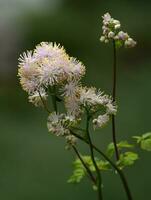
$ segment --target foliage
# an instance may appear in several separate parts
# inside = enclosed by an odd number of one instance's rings
[[[131,148],[135,147],[131,144],[130,144],[126,141],[120,141],[117,145],[118,149],[120,150],[124,148],[124,149],[127,148],[125,149],[129,148]],[[106,154],[111,158],[115,152],[115,150],[113,142],[111,143],[107,146],[107,149]]]
[[[87,174],[87,173],[84,166],[83,165],[79,158],[78,158],[73,162],[73,166],[74,168],[73,173],[69,179],[68,178],[68,183],[79,183]],[[110,170],[110,164],[106,161],[101,160],[95,157],[95,160],[97,164],[99,169],[105,171]],[[94,173],[96,170],[93,164],[92,160],[90,156],[81,156],[81,158],[82,158],[84,162],[90,170],[90,171]]]
[[[138,158],[138,154],[133,152],[126,152],[122,154],[120,154],[120,158],[118,162],[117,160],[117,165],[118,165],[120,169],[122,169],[127,166],[133,165],[134,163]]]
[[[133,136],[134,139],[136,139],[136,141],[140,146],[143,150],[150,151],[151,151],[151,132],[147,132],[149,133],[146,133],[141,136]]]

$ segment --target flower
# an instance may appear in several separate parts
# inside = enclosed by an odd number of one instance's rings
[[[41,43],[37,45],[34,51],[34,54],[37,59],[46,59],[44,58],[52,59],[57,58],[59,59],[67,55],[65,51],[64,47],[62,47],[59,43],[58,45],[55,43],[49,42],[51,43],[47,42],[41,42]]]
[[[111,98],[107,95],[103,94],[105,93],[100,91],[101,90],[96,91],[98,90],[94,87],[89,87],[91,88],[85,87],[82,88],[81,86],[80,95],[80,103],[84,106],[91,106],[89,107],[93,106],[91,107],[95,106],[94,107],[99,105],[103,106],[107,106],[105,105],[109,102],[111,102]]]
[[[60,60],[55,59],[57,60],[52,60],[51,62],[48,60],[44,60],[42,64],[41,63],[40,74],[40,84],[45,86],[46,87],[55,85],[60,84],[61,84],[61,83],[64,79],[63,73],[64,75],[63,68],[63,63],[61,64]]]
[[[96,88],[94,87],[89,88],[87,87],[83,87],[82,89],[81,87],[80,94],[80,103],[85,106],[91,106],[95,105],[100,104],[102,103],[101,98],[102,93],[100,92],[97,93]]]
[[[105,126],[109,120],[110,119],[108,114],[103,114],[105,115],[100,115],[95,119],[93,119],[93,121],[94,129],[99,128],[101,128]]]
[[[42,87],[39,91],[35,91],[33,94],[29,95],[28,100],[29,98],[29,102],[33,103],[36,107],[38,107],[42,106],[43,108],[43,101],[46,101],[47,100],[47,96],[48,96],[43,88]]]
[[[107,43],[111,40],[115,40],[118,44],[120,43],[120,45],[117,46],[123,46],[127,48],[131,48],[135,46],[136,44],[136,42],[131,38],[130,37],[128,34],[120,30],[121,26],[120,21],[113,18],[111,16],[109,13],[106,13],[106,15],[105,13],[103,17],[102,15],[103,21],[103,27],[102,25],[103,34],[100,39],[101,42]]]
[[[68,96],[70,97],[66,97],[65,100],[65,107],[67,111],[68,114],[71,115],[75,116],[76,118],[79,117],[80,113],[81,115],[82,110],[80,106],[80,102],[78,97],[74,96]]]
[[[24,90],[30,94],[37,90],[38,87],[39,89],[39,83],[40,85],[39,78],[40,73],[39,70],[39,66],[36,59],[35,58],[31,51],[27,51],[27,53],[22,53],[24,54],[20,56],[19,61],[19,67],[18,74],[20,81],[20,83],[23,89]]]
[[[78,80],[80,80],[85,74],[85,70],[86,72],[85,67],[82,63],[82,62],[79,61],[75,58],[71,57],[70,60],[69,70],[71,74],[71,78]]]
[[[75,145],[77,142],[77,138],[73,135],[69,134],[71,135],[67,135],[65,138],[67,142],[67,144],[66,148],[69,149],[71,145],[72,146]]]
[[[133,48],[136,44],[136,40],[135,42],[132,38],[128,38],[125,42],[125,44],[124,44],[126,48]]]
[[[47,125],[49,133],[50,132],[51,132],[57,136],[66,136],[70,134],[70,132],[69,128],[74,125],[75,125],[76,121],[74,117],[75,116],[71,116],[63,114],[57,114],[56,112],[52,112],[54,113],[51,113],[48,117]]]
[[[63,86],[60,90],[60,92],[63,94],[61,95],[67,97],[76,96],[79,90],[80,84],[77,80],[69,80],[67,84],[63,85]]]
[[[44,42],[41,42],[41,43],[37,45],[33,52],[31,51],[27,51],[27,53],[22,53],[24,54],[20,56],[19,61],[19,68],[18,73],[22,87],[22,88],[30,94],[42,87],[46,88],[50,86],[59,85],[60,85],[67,81],[72,80],[77,80],[79,81],[85,73],[85,66],[79,61],[74,58],[69,56],[65,51],[65,50],[60,44]]]
[[[106,113],[109,115],[116,115],[117,111],[117,107],[115,103],[111,102],[110,102],[106,104]]]

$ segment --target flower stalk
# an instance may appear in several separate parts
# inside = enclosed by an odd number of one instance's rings
[[[91,144],[93,149],[95,149],[105,160],[109,162],[114,169],[119,175],[123,185],[124,189],[126,193],[127,197],[128,200],[133,200],[128,184],[125,176],[122,170],[118,168],[119,167],[115,164],[114,163],[106,154],[93,144]],[[72,134],[79,139],[89,145],[89,141],[87,140],[81,136],[77,134],[72,131],[71,132]]]
[[[117,75],[116,76],[117,72],[117,62],[116,53],[116,49],[115,40],[113,40],[113,90],[112,95],[114,103],[116,100],[116,89]],[[116,116],[112,115],[112,137],[115,150],[116,159],[119,160],[119,154],[117,144],[116,134],[115,121],[115,117]]]
[[[99,169],[95,160],[94,152],[93,150],[93,146],[89,131],[89,122],[91,118],[91,116],[90,116],[88,111],[87,112],[86,128],[86,132],[89,144],[91,157],[93,163],[96,171],[97,177],[97,184],[98,196],[98,200],[103,200],[102,187],[102,180],[101,173]]]

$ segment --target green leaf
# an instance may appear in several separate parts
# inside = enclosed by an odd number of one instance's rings
[[[151,132],[149,132],[142,135],[143,140],[144,139],[146,139],[151,138]]]
[[[131,144],[130,144],[126,141],[120,141],[117,145],[117,146],[119,150],[123,148],[132,148],[135,147]],[[112,157],[115,151],[114,144],[112,143],[110,143],[107,148],[106,154],[110,157]]]
[[[107,149],[106,154],[111,158],[113,155],[115,151],[114,145],[115,144],[111,143],[107,146]]]
[[[76,159],[73,163],[74,169],[73,173],[70,178],[69,178],[67,182],[70,183],[78,183],[82,180],[85,175],[85,171],[83,166],[80,160],[78,159]]]
[[[151,151],[151,138],[147,139],[145,139],[141,141],[141,148],[144,150]]]
[[[132,137],[137,140],[136,141],[139,145],[140,143],[140,147],[144,150],[149,151],[151,151],[151,132],[147,132],[149,133],[146,133],[141,136],[134,136]]]
[[[99,160],[101,161],[97,161],[98,168],[101,170],[106,170],[104,171],[109,170],[111,169],[111,167],[108,161],[107,161]]]
[[[87,174],[86,170],[81,161],[77,158],[73,163],[73,167],[74,167],[73,173],[70,178],[69,178],[67,182],[70,183],[79,183]],[[109,163],[109,162],[101,160],[97,158],[95,158],[95,160],[97,164],[99,169],[102,170],[106,171],[107,170],[111,169],[111,167]],[[90,170],[92,173],[96,171],[91,158],[90,156],[81,156],[81,158],[82,158],[84,162]]]
[[[130,144],[126,141],[121,141],[121,142],[117,144],[118,148],[133,148],[135,146],[131,144]]]
[[[117,163],[117,164],[121,169],[127,166],[133,165],[134,163],[138,158],[138,154],[133,152],[125,152],[124,154],[120,154],[120,158],[118,162]]]

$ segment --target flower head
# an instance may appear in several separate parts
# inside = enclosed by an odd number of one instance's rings
[[[102,17],[103,19],[103,25],[102,27],[103,33],[100,39],[101,43],[102,42],[108,43],[110,40],[114,40],[118,45],[119,46],[123,46],[127,48],[131,48],[135,46],[136,44],[136,42],[131,38],[130,37],[127,33],[122,31],[121,29],[120,31],[121,26],[120,21],[113,18],[111,16],[109,13],[107,13]]]
[[[29,98],[29,102],[33,103],[36,107],[38,107],[42,106],[43,108],[43,101],[46,101],[47,100],[47,96],[48,96],[43,88],[39,88],[41,89],[39,91],[35,91],[33,94],[29,95],[28,100]]]
[[[51,132],[57,136],[66,136],[70,134],[70,129],[69,131],[70,126],[73,126],[76,122],[74,117],[72,116],[67,115],[63,114],[58,114],[55,112],[51,113],[48,117],[48,120],[47,125],[49,132]]]
[[[99,128],[101,128],[105,126],[109,120],[110,119],[108,114],[103,114],[105,115],[100,115],[95,119],[93,121],[94,129]]]
[[[27,92],[30,94],[31,93],[35,91],[36,91],[37,88],[39,88],[39,83],[40,85],[39,79],[40,73],[39,69],[39,65],[38,65],[37,61],[32,53],[32,52],[27,51],[27,53],[22,53],[24,54],[20,56],[19,61],[19,67],[18,74],[22,88]]]

